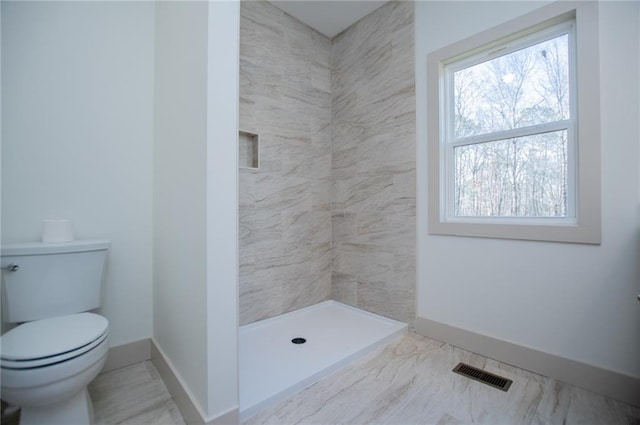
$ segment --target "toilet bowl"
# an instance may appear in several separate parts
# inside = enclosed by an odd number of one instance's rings
[[[20,325],[1,336],[2,350],[0,357],[0,366],[3,400],[22,407],[20,423],[24,425],[39,424],[89,424],[93,422],[93,411],[86,387],[98,374],[104,365],[107,356],[109,343],[109,328],[107,319],[99,315],[91,313],[78,313],[34,321]]]
[[[15,328],[0,336],[0,382],[3,400],[21,407],[20,425],[88,425],[92,423],[93,413],[87,386],[100,372],[106,361],[109,343],[109,324],[106,318],[90,312],[100,307],[107,252],[112,244],[105,240],[79,240],[63,243],[29,242],[2,246],[0,250],[0,269],[2,273],[2,322],[18,324]]]

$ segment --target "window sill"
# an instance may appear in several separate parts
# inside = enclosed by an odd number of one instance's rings
[[[584,224],[569,224],[565,219],[561,222],[556,219],[544,224],[538,224],[543,219],[528,220],[518,223],[513,222],[521,218],[515,218],[511,220],[505,220],[505,218],[484,220],[474,219],[459,219],[448,221],[442,221],[436,218],[435,220],[429,219],[428,234],[508,239],[589,244],[601,244],[601,238],[600,225],[589,226]]]

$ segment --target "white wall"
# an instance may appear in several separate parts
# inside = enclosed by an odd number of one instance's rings
[[[214,418],[239,407],[238,383],[238,306],[238,172],[239,72],[240,0],[220,2],[212,2],[209,6],[207,112],[207,277],[207,308],[208,408],[209,418]]]
[[[419,237],[418,316],[474,332],[640,378],[640,306],[634,296],[640,291],[639,160],[639,86],[638,11],[640,4],[636,2],[605,2],[600,5],[600,32],[602,155],[602,244],[598,246],[427,235],[426,222],[426,55],[432,51],[527,12],[542,4],[518,2],[417,2],[416,7],[416,52],[419,181]]]
[[[156,6],[154,191],[154,339],[182,381],[203,418],[209,420],[238,408],[237,353],[238,296],[237,291],[237,172],[239,2],[159,2]]]
[[[154,268],[154,338],[187,386],[203,414],[207,408],[206,307],[206,123],[207,18],[208,7],[206,2],[158,2],[156,6],[155,91],[154,196],[153,200],[154,246],[153,256]]]
[[[1,187],[2,175],[2,117],[2,82],[2,36],[1,26],[2,18],[2,8],[0,4],[0,185]],[[2,198],[1,193],[2,191],[0,186],[0,243],[2,240]],[[0,328],[0,332],[4,331],[4,327],[3,324]],[[0,308],[0,318],[2,313]]]
[[[110,321],[111,345],[117,345],[149,337],[152,329],[151,198],[152,190],[153,48],[153,2],[2,2],[2,243],[39,240],[42,220],[46,218],[67,218],[73,220],[76,239],[103,238],[113,241],[108,261],[102,312]]]

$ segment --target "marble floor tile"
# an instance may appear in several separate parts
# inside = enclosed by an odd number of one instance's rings
[[[412,333],[399,337],[385,346],[284,401],[246,420],[244,425],[281,424],[380,424],[399,425],[422,424],[457,425],[474,423],[495,424],[640,424],[640,409],[581,389],[432,340]],[[458,362],[464,362],[514,380],[508,392],[500,391],[451,372]]]
[[[477,423],[498,425],[503,424],[520,424],[545,425],[549,424],[640,425],[640,408],[614,400],[415,334],[410,333],[401,336],[302,391],[246,420],[243,425],[281,424],[285,425],[306,424],[379,424],[400,425],[423,424],[454,425]],[[185,425],[184,421],[153,364],[147,361],[135,365],[101,374],[90,384],[89,390],[94,406],[96,424]],[[464,362],[514,380],[508,392],[500,391],[450,372],[458,362]]]
[[[131,425],[135,424],[184,425],[185,423],[176,405],[151,361],[147,361],[130,366],[101,374],[89,385],[89,392],[93,402],[95,422],[100,425],[123,424]]]

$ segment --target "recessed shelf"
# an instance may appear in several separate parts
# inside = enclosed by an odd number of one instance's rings
[[[259,136],[258,134],[240,130],[239,133],[239,164],[240,168],[244,168],[259,169]]]

